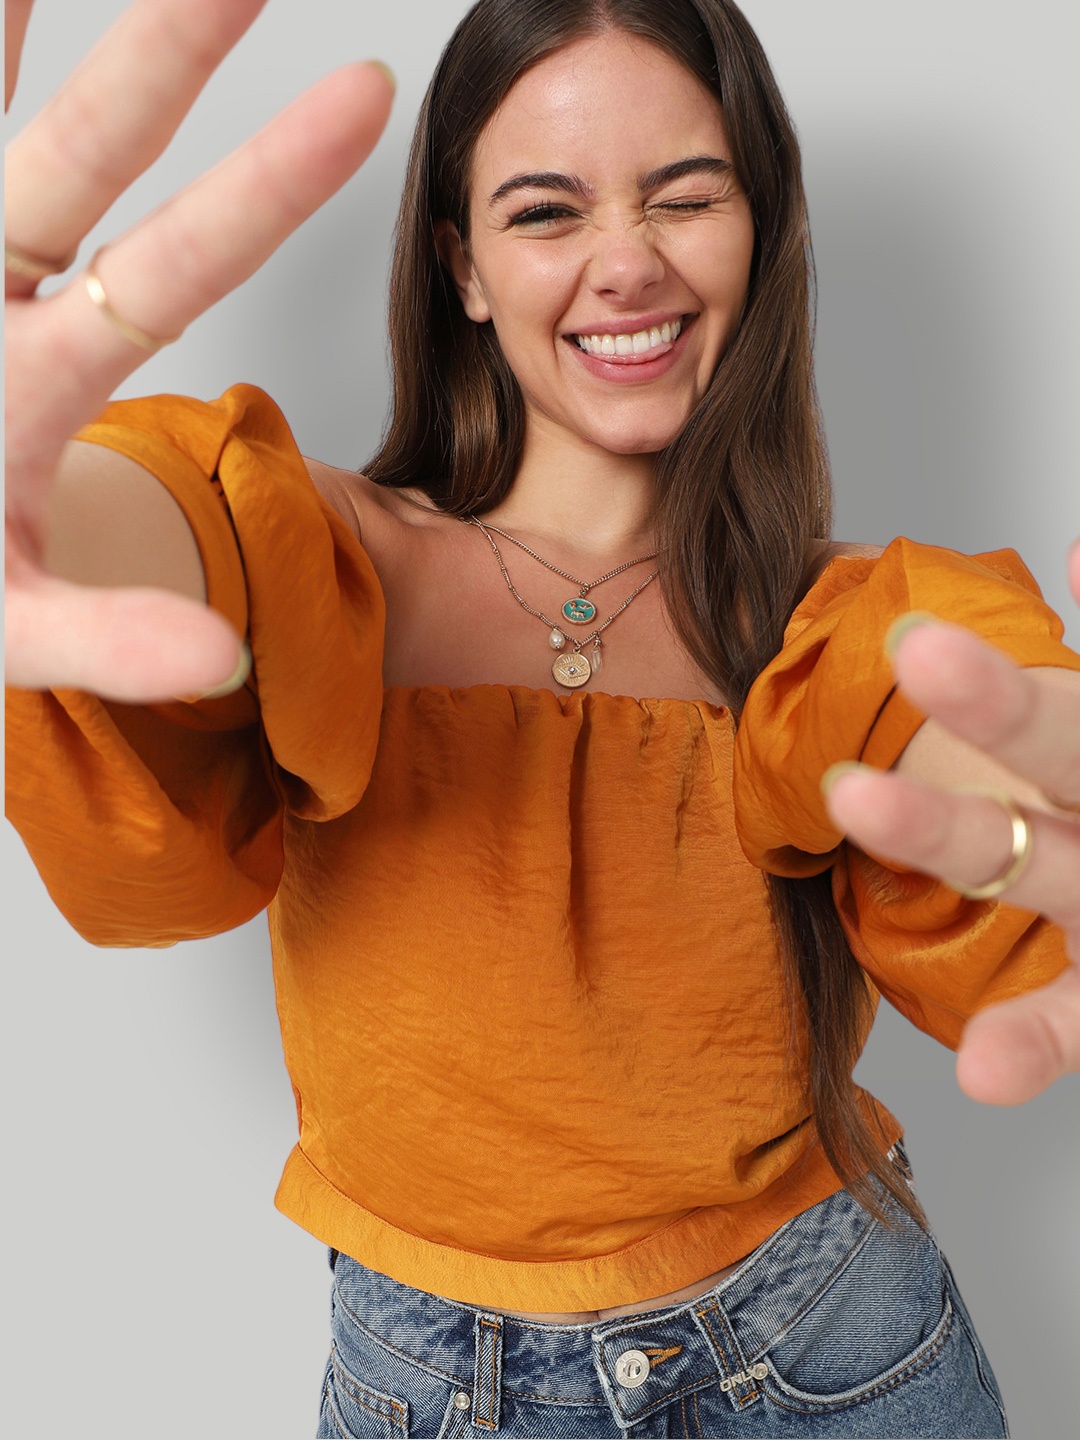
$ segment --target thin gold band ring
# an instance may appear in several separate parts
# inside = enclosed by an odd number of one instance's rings
[[[148,352],[153,353],[168,345],[176,342],[182,333],[165,338],[153,336],[125,319],[113,307],[109,301],[102,283],[96,271],[96,266],[102,252],[98,250],[84,272],[83,277],[90,298],[113,327],[128,340]]]
[[[949,881],[950,887],[968,899],[979,900],[994,899],[1016,882],[1029,863],[1033,849],[1034,836],[1032,823],[1012,798],[1004,792],[989,788],[965,787],[964,793],[983,796],[996,801],[1004,808],[1012,826],[1012,852],[1004,870],[999,876],[983,885],[972,887],[965,886]]]

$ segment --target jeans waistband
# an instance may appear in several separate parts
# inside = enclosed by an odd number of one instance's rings
[[[840,1190],[785,1223],[713,1290],[677,1305],[601,1322],[567,1325],[523,1320],[412,1289],[343,1257],[336,1267],[337,1300],[351,1321],[377,1343],[426,1370],[468,1386],[475,1383],[479,1370],[462,1373],[464,1356],[474,1357],[487,1373],[493,1394],[504,1384],[538,1399],[567,1402],[608,1399],[623,1424],[630,1425],[657,1406],[719,1379],[738,1409],[758,1398],[754,1368],[762,1354],[811,1307],[866,1243],[876,1223],[846,1190]],[[648,1386],[635,1380],[634,1365],[648,1374]],[[921,1234],[901,1212],[897,1223]]]

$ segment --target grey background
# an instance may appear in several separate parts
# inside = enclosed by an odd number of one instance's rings
[[[15,1434],[37,1427],[113,1437],[247,1434],[291,1440],[313,1434],[327,1338],[329,1276],[320,1245],[274,1211],[270,1199],[294,1135],[294,1106],[281,1059],[263,919],[221,938],[162,952],[100,952],[84,944],[53,909],[13,830],[2,829],[7,930],[3,1049],[6,1070],[5,1418]],[[1032,0],[1024,9],[996,0],[747,0],[803,138],[820,281],[819,375],[836,475],[839,538],[884,542],[898,533],[972,552],[1011,544],[1023,554],[1080,647],[1080,625],[1064,584],[1065,543],[1080,530],[1074,455],[1080,297],[1077,284],[1075,21],[1063,0]],[[214,161],[319,74],[347,59],[382,55],[401,83],[392,124],[367,169],[252,280],[134,378],[125,394],[171,390],[211,397],[239,379],[264,386],[284,408],[306,453],[354,466],[373,451],[385,407],[384,274],[407,137],[437,54],[465,5],[449,0],[361,7],[336,0],[275,0],[222,69],[166,156],[110,214],[83,254]],[[922,1196],[960,1280],[1005,1391],[1015,1436],[1052,1438],[1072,1431],[1080,1256],[1075,1224],[1079,1179],[1076,1078],[1015,1111],[979,1107],[955,1088],[952,1056],[884,1007],[857,1075],[904,1120]],[[121,6],[113,0],[39,0],[12,127],[33,110]]]

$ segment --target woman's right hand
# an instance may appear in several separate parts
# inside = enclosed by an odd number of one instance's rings
[[[237,670],[239,639],[220,615],[178,594],[143,588],[94,588],[72,584],[48,573],[44,564],[47,500],[61,454],[72,435],[98,414],[112,393],[151,353],[118,331],[92,301],[82,274],[45,300],[36,296],[36,281],[6,272],[6,679],[27,688],[76,687],[122,701],[149,701],[211,689]],[[364,61],[338,69],[300,97],[232,155],[109,244],[96,268],[112,309],[140,331],[154,337],[173,337],[256,270],[289,235],[352,175],[374,146],[387,120],[393,89],[381,65]],[[5,239],[20,252],[52,261],[71,253],[120,194],[161,154],[212,72],[256,17],[267,0],[137,0],[7,150]],[[7,0],[7,101],[14,89],[25,25],[33,0]]]

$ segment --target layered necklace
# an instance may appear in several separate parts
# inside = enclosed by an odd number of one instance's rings
[[[591,581],[583,581],[547,561],[519,539],[495,526],[487,525],[473,514],[460,517],[479,528],[487,538],[511,594],[526,611],[540,620],[549,628],[548,644],[559,653],[552,666],[552,676],[561,685],[572,690],[585,685],[602,666],[601,634],[659,574],[658,570],[652,571],[603,622],[579,640],[570,638],[562,625],[580,627],[590,625],[597,617],[597,607],[588,597],[589,591],[629,569],[656,558],[657,551],[630,561]],[[553,621],[539,610],[529,605],[514,586],[494,536],[499,535],[528,554],[546,568],[578,587],[578,594],[562,604],[559,622]],[[584,646],[593,646],[591,657],[584,654]],[[568,643],[572,645],[572,650],[565,650]]]

